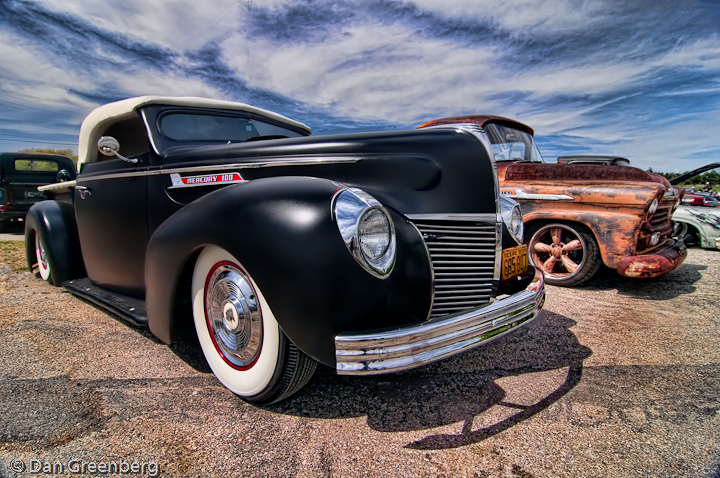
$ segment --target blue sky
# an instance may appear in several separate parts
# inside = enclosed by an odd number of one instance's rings
[[[127,97],[143,95],[201,96],[239,101],[278,112],[310,125],[316,134],[409,128],[438,117],[471,114],[496,114],[516,119],[534,127],[541,152],[549,160],[564,154],[614,154],[630,158],[636,167],[679,173],[720,158],[720,0],[514,0],[500,1],[470,0],[304,0],[123,0],[0,0],[0,152],[34,147],[77,150],[76,140],[82,118],[98,105]]]

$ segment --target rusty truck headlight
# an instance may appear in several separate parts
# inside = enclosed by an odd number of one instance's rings
[[[388,277],[395,263],[396,255],[396,242],[394,226],[389,214],[385,208],[374,198],[362,190],[354,188],[340,190],[334,197],[333,212],[341,235],[349,251],[361,266],[373,275],[379,278],[384,278]]]
[[[508,230],[513,237],[519,244],[523,243],[524,228],[523,219],[519,204],[514,200],[503,195],[500,195],[501,216]]]
[[[648,217],[652,216],[657,210],[658,206],[659,206],[659,202],[658,198],[654,198],[648,210]]]

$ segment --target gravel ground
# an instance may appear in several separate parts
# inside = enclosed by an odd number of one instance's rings
[[[693,249],[680,269],[656,280],[629,280],[605,270],[585,286],[574,289],[549,287],[546,308],[530,326],[478,350],[414,371],[373,378],[344,378],[323,367],[304,390],[285,402],[265,408],[248,405],[217,383],[192,344],[170,347],[25,272],[16,274],[0,263],[0,477],[61,475],[96,476],[103,467],[120,470],[111,476],[273,476],[522,477],[720,477],[720,330],[718,296],[720,251]],[[133,474],[131,466],[145,467]]]

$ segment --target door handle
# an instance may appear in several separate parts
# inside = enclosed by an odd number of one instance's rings
[[[90,189],[84,186],[77,186],[76,184],[75,188],[80,194],[81,199],[85,199],[87,195],[91,195],[91,193]]]

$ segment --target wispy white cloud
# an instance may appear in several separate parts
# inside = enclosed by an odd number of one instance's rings
[[[236,30],[245,27],[248,6],[253,4],[250,0],[214,0],[210,3],[191,0],[124,0],[120,2],[109,2],[105,0],[80,0],[59,2],[55,0],[34,0],[49,10],[78,18],[104,31],[123,36],[129,39],[180,52],[199,48],[210,42],[215,41]]]
[[[48,59],[47,54],[40,45],[8,32],[0,31],[0,56],[3,60],[3,67],[0,73],[0,91],[11,94],[13,98],[28,98],[39,105],[49,108],[83,104],[76,98],[68,97],[67,88],[89,89],[93,88],[93,80],[76,74],[63,63],[63,59],[52,60]]]
[[[573,30],[581,30],[591,28],[595,23],[612,14],[604,2],[585,0],[517,0],[506,2],[494,2],[490,5],[486,2],[479,2],[475,0],[457,0],[450,2],[439,2],[435,0],[411,0],[408,2],[416,5],[426,11],[430,11],[440,15],[452,18],[465,20],[470,19],[491,19],[503,28],[516,32],[520,35],[527,35],[531,29],[533,34],[545,32],[557,33]]]
[[[463,106],[481,93],[497,93],[483,81],[483,70],[492,69],[495,55],[493,46],[460,47],[447,40],[421,38],[412,29],[400,24],[384,25],[364,24],[344,27],[335,31],[327,41],[320,43],[290,43],[281,45],[261,38],[248,39],[240,35],[232,37],[222,43],[224,61],[252,87],[270,89],[312,105],[325,107],[340,115],[368,119],[380,119],[402,123],[413,122],[428,112]],[[244,46],[250,51],[249,56],[237,53],[246,51]]]
[[[126,96],[158,95],[165,96],[196,96],[212,98],[223,98],[223,93],[214,87],[197,78],[188,78],[173,72],[151,71],[115,75],[111,78],[120,91],[126,92]]]
[[[614,122],[600,122],[590,123],[574,128],[565,135],[567,140],[558,140],[557,144],[547,143],[540,150],[546,158],[552,159],[560,155],[582,153],[619,155],[630,159],[632,165],[644,169],[651,168],[656,171],[671,172],[683,172],[711,161],[711,157],[703,161],[702,156],[709,153],[717,155],[720,151],[720,146],[712,137],[713,125],[720,124],[720,111],[710,111],[700,114],[693,114],[683,118],[675,118],[661,124],[655,124],[649,128],[643,123],[626,122],[620,127]]]
[[[105,0],[21,0],[0,5],[15,16],[14,22],[0,23],[0,56],[3,60],[0,89],[6,100],[65,112],[76,122],[100,100],[145,94],[194,95],[248,101],[247,95],[286,110],[308,114],[301,119],[313,126],[312,112],[328,124],[343,122],[342,129],[382,121],[390,127],[412,126],[435,117],[490,112],[515,118],[534,127],[540,139],[554,138],[547,151],[565,153],[576,147],[629,156],[640,167],[690,151],[693,158],[718,144],[702,126],[719,119],[720,33],[689,3],[675,5],[668,1],[624,2],[617,0],[518,0],[510,2],[395,0],[368,2],[357,0],[218,0],[210,5],[188,0],[133,0],[112,3]],[[33,22],[49,22],[53,34],[44,37]]]

